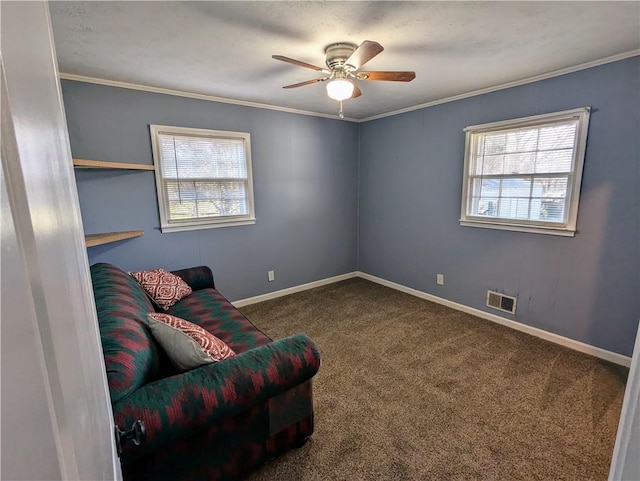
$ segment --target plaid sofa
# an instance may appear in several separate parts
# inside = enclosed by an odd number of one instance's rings
[[[136,420],[144,421],[147,434],[139,447],[131,443],[124,445],[121,460],[124,480],[237,480],[246,477],[251,471],[290,448],[302,444],[314,430],[311,382],[320,365],[319,353],[311,340],[302,334],[274,341],[261,332],[216,290],[211,270],[204,266],[176,271],[193,289],[193,293],[170,308],[168,313],[196,323],[223,340],[237,353],[235,357],[185,372],[177,372],[152,336],[147,324],[147,314],[156,310],[141,286],[129,275],[113,265],[100,263],[90,267],[115,424],[122,429],[129,429]]]

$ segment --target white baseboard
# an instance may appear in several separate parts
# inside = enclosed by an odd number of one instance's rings
[[[323,279],[300,285],[248,298],[239,300],[232,302],[232,305],[237,308],[265,301],[281,297],[303,291],[357,277],[356,271],[332,277]]]
[[[568,338],[537,328],[474,308],[461,304],[386,280],[357,270],[356,275],[362,278],[399,291],[458,310],[511,328],[587,354],[627,367],[631,366],[631,358],[620,354],[616,353]]]
[[[587,344],[509,319],[458,303],[390,281],[359,271],[352,272],[288,288],[232,302],[237,308],[277,298],[356,277],[362,278],[381,285],[439,304],[467,313],[486,320],[500,324],[505,326],[596,357],[627,367],[631,366],[631,358],[623,355]]]

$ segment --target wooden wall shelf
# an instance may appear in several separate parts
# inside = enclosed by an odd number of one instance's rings
[[[73,159],[73,165],[77,168],[87,168],[110,169],[139,170],[146,170],[151,171],[155,170],[155,165],[128,163],[81,159]]]
[[[152,165],[106,161],[81,159],[73,158],[73,164],[75,168],[86,169],[112,169],[142,171],[154,171],[156,166]],[[106,233],[90,234],[85,234],[85,244],[87,248],[142,236],[145,232],[142,230],[135,230],[131,231],[123,231]]]
[[[135,230],[133,231],[127,231],[95,234],[85,235],[85,241],[86,247],[91,247],[127,239],[138,237],[144,234],[144,230]]]

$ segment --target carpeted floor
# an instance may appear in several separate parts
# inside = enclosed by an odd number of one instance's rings
[[[278,338],[304,331],[318,344],[323,364],[314,380],[315,434],[306,445],[275,460],[251,476],[249,481],[498,480],[603,480],[607,478],[628,370],[525,334],[361,279],[353,279],[242,308],[243,313],[271,337]]]

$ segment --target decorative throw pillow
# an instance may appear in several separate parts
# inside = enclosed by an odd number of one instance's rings
[[[170,359],[179,369],[186,370],[226,359],[235,356],[235,352],[223,341],[199,326],[178,317],[162,313],[148,313],[148,319],[150,328],[153,335],[165,351]]]
[[[155,270],[131,272],[130,275],[134,277],[157,304],[165,310],[172,306],[178,301],[191,294],[192,290],[186,282],[182,278],[167,271],[159,268]]]

